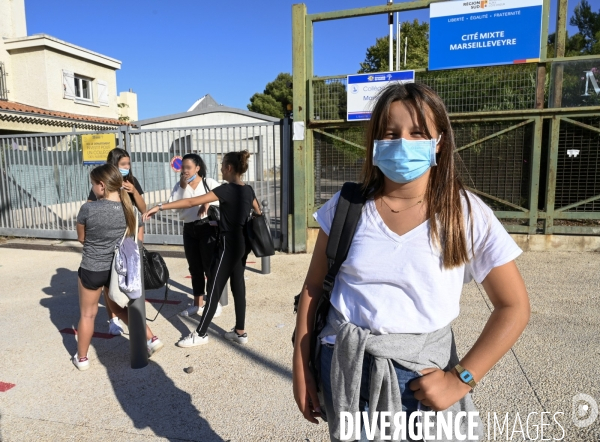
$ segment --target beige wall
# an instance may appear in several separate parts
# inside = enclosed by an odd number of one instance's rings
[[[0,37],[12,38],[15,37],[22,37],[27,35],[24,0],[0,0]]]
[[[2,42],[3,38],[8,38],[23,37],[27,35],[24,0],[0,0],[0,61],[5,65],[5,71],[10,73],[12,69],[10,56],[4,47]],[[10,75],[5,77],[6,85],[6,89],[9,90],[8,99],[12,101],[12,91],[14,91],[13,82],[13,77]]]
[[[116,81],[116,70],[95,63],[38,46],[39,47],[11,50],[11,71],[9,76],[13,81],[11,91],[10,100],[29,105],[57,111],[67,112],[77,114],[110,118],[118,118]],[[93,101],[90,103],[64,98],[63,77],[63,69],[92,79],[92,95]],[[98,80],[105,81],[108,85],[108,94],[109,106],[102,106],[98,104]]]
[[[123,104],[124,106],[118,108],[120,118],[121,117],[128,117],[130,122],[137,121],[138,117],[137,94],[131,91],[127,92],[121,92],[117,98],[118,104]]]

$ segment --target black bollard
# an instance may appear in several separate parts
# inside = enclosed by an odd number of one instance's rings
[[[142,294],[140,298],[130,301],[128,307],[128,324],[130,343],[130,361],[132,369],[139,369],[148,366],[148,357],[146,331],[145,291],[144,282],[144,267],[142,262],[140,268],[142,287]],[[140,252],[140,259],[143,259],[141,252],[142,244],[139,240],[138,245]]]
[[[270,269],[270,255],[265,257],[261,257],[261,274],[270,274],[271,270]],[[262,200],[262,214],[265,220],[266,224],[270,232],[270,224],[269,215],[268,200]]]

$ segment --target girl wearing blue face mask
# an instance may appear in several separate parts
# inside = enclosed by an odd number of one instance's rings
[[[115,148],[109,152],[107,159],[107,163],[113,165],[118,168],[123,178],[123,186],[129,195],[133,205],[143,214],[146,210],[146,204],[142,196],[144,192],[140,184],[131,171],[131,162],[129,154],[126,150],[119,148]],[[87,201],[96,201],[96,197],[91,190]]]
[[[111,164],[119,169],[123,180],[123,188],[128,194],[132,204],[143,214],[146,210],[146,204],[142,196],[144,192],[138,181],[133,175],[131,168],[131,163],[129,154],[126,150],[119,148],[115,148],[110,151],[107,157],[107,164]],[[118,318],[111,310],[105,294],[106,307],[109,318],[109,333],[113,335],[120,335],[123,331]],[[88,198],[88,202],[97,200],[96,196],[91,189]],[[143,242],[143,225],[138,238]]]
[[[194,303],[182,311],[179,315],[186,316],[203,313],[206,284],[209,274],[210,266],[215,253],[215,248],[217,244],[217,228],[209,222],[206,214],[209,204],[205,204],[205,210],[201,211],[201,206],[196,206],[184,209],[179,209],[179,219],[184,222],[183,236],[184,250],[191,278],[194,298]],[[206,177],[207,172],[205,163],[198,154],[186,154],[182,159],[182,168],[180,182],[174,187],[169,202],[205,195],[220,185],[216,180]],[[217,307],[215,316],[219,316],[221,312],[220,303]],[[216,201],[210,204],[218,206],[220,202]]]
[[[374,107],[367,131],[366,159],[362,174],[362,189],[366,201],[347,256],[335,279],[327,324],[318,340],[320,353],[318,386],[309,368],[311,334],[317,304],[328,269],[326,246],[339,196],[339,192],[313,215],[321,227],[299,302],[293,363],[293,386],[296,403],[307,420],[317,424],[317,417],[326,417],[332,441],[341,439],[341,412],[407,412],[406,422],[417,410],[450,411],[475,411],[469,392],[516,342],[529,320],[529,302],[524,283],[514,261],[521,251],[488,207],[477,196],[465,190],[455,168],[455,147],[451,125],[443,102],[433,90],[422,84],[395,84],[382,91]],[[462,285],[472,279],[481,283],[495,308],[475,344],[460,360],[456,353],[451,324],[458,315]],[[483,428],[480,421],[474,432],[482,437]],[[365,440],[365,426],[355,439]],[[466,419],[461,425],[461,432],[466,429]]]

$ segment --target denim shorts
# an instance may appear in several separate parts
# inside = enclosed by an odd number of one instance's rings
[[[332,396],[330,375],[334,346],[329,344],[324,344],[321,346],[320,359],[320,367],[321,373],[320,377],[322,394],[323,393],[325,404],[321,404],[323,419],[327,422],[327,414],[333,416],[332,407]],[[414,397],[414,393],[408,386],[411,381],[421,376],[419,373],[407,369],[394,362],[393,362],[401,394],[402,402],[402,411],[407,412],[407,420],[410,413],[417,411],[419,406],[419,401]],[[373,361],[373,356],[366,352],[363,361],[360,394],[359,411],[368,411],[369,386],[371,366]],[[360,441],[366,441],[366,435],[363,428]],[[427,407],[421,407],[422,410]]]

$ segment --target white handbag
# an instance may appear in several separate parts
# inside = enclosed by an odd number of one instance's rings
[[[126,308],[130,300],[130,298],[126,294],[122,292],[119,286],[119,276],[116,270],[115,261],[117,250],[122,243],[126,237],[127,228],[120,243],[115,247],[115,251],[113,256],[113,260],[111,264],[111,276],[108,295],[110,299],[122,308]],[[136,245],[138,238],[138,216],[137,209],[134,208],[135,217],[136,219],[135,235],[135,239]]]

